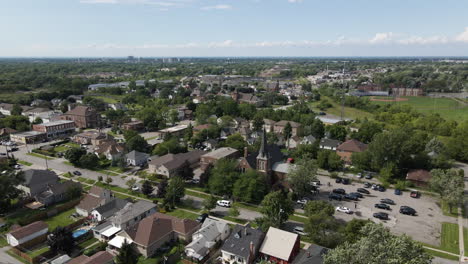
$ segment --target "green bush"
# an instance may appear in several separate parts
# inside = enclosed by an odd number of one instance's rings
[[[403,180],[398,180],[400,181],[396,181],[398,182],[394,185],[395,189],[400,189],[398,190],[405,191],[407,188],[407,182]]]
[[[330,172],[330,177],[334,179],[338,178],[338,173],[336,172],[332,172],[331,174]]]

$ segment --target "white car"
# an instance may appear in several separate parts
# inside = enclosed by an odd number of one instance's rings
[[[140,187],[139,189],[139,186],[136,186],[136,185],[132,187],[132,191],[139,191]]]
[[[296,203],[301,205],[305,205],[308,201],[308,199],[300,199],[302,200],[297,200],[297,202]]]
[[[336,211],[341,212],[348,213],[346,214],[351,214],[352,212],[349,208],[341,206],[340,207],[336,207]]]
[[[217,203],[218,206],[225,207],[231,207],[231,201],[225,200],[218,200]]]
[[[14,169],[18,169],[17,170],[21,169],[21,165],[17,164],[15,166],[14,164]]]
[[[295,228],[294,226],[293,232],[297,234],[305,236],[306,235],[307,235],[305,232],[303,227],[297,226]]]

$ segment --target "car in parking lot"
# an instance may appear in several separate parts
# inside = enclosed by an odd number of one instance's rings
[[[312,185],[315,186],[320,186],[321,184],[322,183],[318,180],[314,180],[313,182],[312,180]]]
[[[18,170],[21,169],[21,165],[17,164],[15,164],[14,167],[14,169]]]
[[[382,199],[381,198],[380,202],[386,204],[394,205],[395,203],[393,200],[386,198]]]
[[[81,172],[77,171],[73,171],[73,175],[80,176],[82,175]]]
[[[296,203],[302,207],[303,209],[304,207],[309,200],[306,198],[302,198],[304,199],[297,200]]]
[[[329,195],[329,199],[332,200],[336,200],[341,201],[343,198],[343,196],[339,194],[334,193],[330,193]]]
[[[342,206],[338,206],[340,207],[336,207],[336,211],[341,212],[347,213],[348,214],[352,214],[352,212],[349,208]]]
[[[353,195],[359,198],[363,198],[364,197],[361,193],[357,192],[351,192],[350,195]]]
[[[346,194],[346,191],[344,189],[340,188],[336,189],[333,189],[332,192],[338,194],[342,194],[342,195]]]
[[[295,228],[294,226],[293,232],[297,234],[305,236],[306,234],[307,236],[307,234],[304,229],[304,228],[300,226],[296,226]]]
[[[357,191],[357,192],[366,194],[370,194],[370,192],[366,189],[362,188],[358,188]]]
[[[415,216],[417,212],[416,211],[416,210],[408,206],[401,206],[399,212],[402,214]]]
[[[344,197],[345,199],[357,201],[359,200],[359,197],[356,196],[352,194],[346,194]]]
[[[365,188],[369,188],[373,185],[371,183],[367,182],[365,182],[364,185]]]
[[[351,180],[350,182],[350,179],[344,178],[342,180],[342,184],[346,185],[350,184]]]
[[[402,191],[398,189],[395,189],[394,194],[397,195],[401,195],[402,193]]]
[[[391,210],[390,206],[387,204],[381,203],[377,203],[379,204],[375,204],[374,207],[376,208],[388,210]]]
[[[132,189],[131,187],[132,191],[136,191],[135,192],[140,190],[140,187],[136,185],[134,185],[133,187],[132,185]]]
[[[217,203],[218,206],[225,207],[231,207],[231,201],[225,200],[218,200]]]
[[[340,178],[336,178],[335,183],[341,183],[342,181],[342,179]]]
[[[362,178],[362,173],[357,173],[356,177],[358,178]]]
[[[367,173],[364,178],[367,179],[371,179],[374,177],[369,173]]]
[[[420,197],[420,193],[417,191],[411,191],[410,196],[410,197],[415,198],[419,198]]]
[[[386,188],[382,186],[379,185],[377,189],[379,192],[385,192]]]
[[[388,219],[388,214],[383,212],[376,212],[378,213],[374,213],[373,216],[375,218],[377,218],[383,220],[388,220],[389,218]]]

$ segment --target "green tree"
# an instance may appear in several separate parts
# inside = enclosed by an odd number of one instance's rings
[[[138,135],[131,137],[126,143],[126,146],[128,150],[129,151],[133,151],[133,150],[141,152],[148,152],[149,146],[147,142],[142,136]]]
[[[128,180],[126,183],[126,184],[130,190],[131,190],[134,185],[135,187],[136,182],[137,182],[136,180],[132,178],[133,179]]]
[[[68,149],[65,153],[65,155],[64,157],[71,163],[76,166],[80,165],[80,160],[82,156],[86,155],[87,151],[81,148],[70,148],[72,149]]]
[[[281,191],[275,191],[277,192],[272,192],[265,196],[265,197],[261,203],[260,211],[263,215],[262,220],[263,224],[262,226],[262,230],[267,230],[269,226],[272,226],[278,228],[282,226],[288,219],[291,214],[293,214],[294,210],[293,202],[287,194]]]
[[[328,210],[324,210],[324,211],[314,214],[309,215],[305,223],[305,231],[310,239],[316,243],[326,247],[332,248],[341,243],[343,239],[343,235],[339,231],[340,223],[332,216],[326,214]]]
[[[163,178],[158,184],[158,188],[157,195],[158,198],[164,198],[166,196],[167,190],[168,182],[167,178]]]
[[[10,209],[11,201],[12,200],[17,198],[21,195],[22,191],[21,191],[15,187],[19,185],[24,182],[24,173],[22,172],[17,173],[7,168],[2,168],[4,173],[0,173],[0,213],[4,213]]]
[[[431,171],[430,186],[432,190],[440,195],[441,199],[449,205],[450,209],[454,206],[456,206],[462,202],[464,197],[464,177],[458,173],[456,169],[445,170],[439,169],[435,169]]]
[[[215,196],[211,195],[209,195],[211,196],[203,201],[203,206],[205,210],[210,211],[216,207],[217,199]]]
[[[354,218],[346,224],[346,226],[344,230],[344,235],[347,242],[353,243],[355,242],[362,237],[362,233],[361,231],[363,227],[367,224],[372,222],[370,220],[366,220],[358,219]]]
[[[154,189],[150,181],[146,180],[145,180],[142,185],[142,193],[147,196],[149,196],[154,190]]]
[[[317,167],[316,163],[312,159],[305,158],[298,161],[295,166],[293,166],[291,170],[287,176],[287,181],[295,194],[299,197],[304,197],[311,193],[312,187],[312,181],[317,178]]]
[[[107,185],[110,185],[113,181],[114,180],[110,177],[108,176],[107,175],[106,180]]]
[[[80,157],[79,162],[80,166],[84,168],[90,169],[94,169],[98,167],[99,165],[99,159],[95,154],[89,153]]]
[[[47,239],[47,243],[52,252],[56,254],[69,254],[73,251],[74,247],[74,239],[72,235],[72,233],[69,229],[62,227],[59,226],[54,229],[51,234],[48,235]]]
[[[233,188],[233,197],[237,200],[249,203],[257,203],[261,202],[265,195],[268,191],[268,185],[267,180],[265,175],[254,170],[246,170],[248,171],[240,175],[239,179],[235,181]]]
[[[432,257],[424,251],[423,246],[414,241],[406,235],[398,236],[391,234],[389,230],[380,225],[370,223],[361,228],[362,237],[353,243],[347,242],[328,252],[324,257],[324,264],[347,263],[351,264],[372,263],[392,264],[393,263],[424,264],[430,264],[432,261]]]
[[[236,206],[232,206],[229,210],[228,212],[229,216],[233,217],[237,217],[241,214],[240,213],[237,207]]]
[[[168,205],[173,208],[174,208],[176,204],[179,204],[181,200],[184,196],[185,194],[184,181],[181,177],[177,176],[174,176],[169,182],[164,200],[164,204]]]
[[[190,142],[193,136],[193,127],[191,123],[190,122],[186,130],[185,131],[184,135],[184,139],[186,143]]]
[[[378,123],[366,120],[361,124],[361,125],[358,131],[351,134],[351,138],[355,139],[367,144],[367,143],[371,142],[373,137],[377,134],[383,132],[382,128]]]
[[[242,136],[238,133],[228,136],[224,144],[226,147],[230,147],[236,149],[240,151],[243,151],[244,147],[247,147],[247,143]]]
[[[261,131],[264,124],[264,120],[263,119],[260,115],[256,115],[253,120],[253,127],[254,131]]]
[[[138,262],[138,255],[134,248],[133,244],[129,243],[128,243],[126,239],[124,239],[124,242],[121,247],[118,251],[118,253],[115,259],[116,264],[137,264]]]
[[[22,107],[18,104],[14,104],[11,111],[11,115],[15,116],[19,116],[21,115],[23,110],[22,111]]]
[[[287,122],[285,126],[283,131],[283,135],[287,141],[291,136],[292,134],[292,127],[290,123],[291,122]]]
[[[228,196],[232,194],[233,187],[235,183],[239,176],[237,169],[237,162],[234,160],[226,159],[218,160],[211,171],[211,174],[208,181],[208,185],[210,193],[218,195],[228,195]]]
[[[170,123],[174,125],[179,121],[178,112],[176,110],[172,109],[169,114],[169,121],[172,122]]]
[[[75,198],[77,198],[81,196],[82,191],[81,187],[77,186],[78,185],[74,185],[70,187],[66,190],[65,196],[66,195],[67,200],[71,200]]]
[[[310,130],[312,135],[317,139],[323,138],[325,133],[325,127],[322,121],[318,119],[315,119],[311,125],[311,126]]]
[[[335,214],[335,209],[333,205],[326,201],[322,200],[312,200],[307,202],[304,209],[305,213],[306,216],[310,216],[318,214],[323,214],[329,216],[333,216],[334,212]]]
[[[33,122],[33,124],[42,124],[43,122],[43,121],[40,117],[36,117]]]
[[[341,125],[335,124],[333,124],[327,128],[328,133],[330,134],[330,138],[338,140],[343,141],[346,139],[347,132],[345,127]]]
[[[100,174],[98,177],[98,182],[102,182],[103,180],[103,178]]]

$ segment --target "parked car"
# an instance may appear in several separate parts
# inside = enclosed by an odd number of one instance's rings
[[[362,178],[362,173],[357,173],[356,177],[358,178]]]
[[[393,200],[386,198],[382,199],[381,198],[380,202],[386,204],[394,205],[395,203]]]
[[[297,234],[305,236],[306,235],[308,234],[304,231],[304,228],[300,226],[296,226],[295,228],[294,226],[293,232]]]
[[[350,193],[350,194],[355,196],[359,198],[363,198],[364,197],[361,193],[357,192],[354,192]]]
[[[132,191],[136,191],[135,192],[140,190],[140,187],[135,185],[133,187],[132,185],[132,189],[131,187]]]
[[[374,213],[373,216],[375,218],[377,218],[383,220],[388,220],[389,218],[388,219],[388,214],[383,212],[376,212],[378,213]]]
[[[333,189],[332,192],[338,194],[342,194],[342,195],[346,194],[346,191],[344,189],[340,188],[336,189]]]
[[[342,181],[342,179],[340,178],[336,178],[335,183],[341,183]]]
[[[384,187],[379,185],[377,189],[379,192],[383,192],[387,189]]]
[[[18,170],[21,169],[21,165],[17,164],[15,164],[14,167],[14,169]]]
[[[422,195],[417,191],[411,191],[410,196],[410,197],[414,198],[418,198]]]
[[[336,211],[341,212],[347,213],[348,214],[352,214],[352,212],[349,208],[341,206],[340,207],[336,207]]]
[[[342,179],[342,184],[346,185],[350,184],[351,181],[349,180],[351,179],[345,178]]]
[[[334,193],[330,193],[329,195],[329,199],[332,200],[336,200],[341,201],[343,199],[342,195]]]
[[[315,186],[320,186],[321,184],[322,183],[318,180],[314,180],[313,182],[312,180],[312,185]]]
[[[73,171],[73,175],[80,176],[82,175],[80,171]]]
[[[365,179],[371,179],[374,177],[369,173],[368,172],[365,176]]]
[[[231,201],[225,200],[218,200],[217,203],[218,206],[225,207],[231,207]]]
[[[357,191],[357,192],[366,194],[370,194],[370,192],[366,189],[362,188],[358,188]]]
[[[197,217],[196,221],[202,223],[204,222],[206,218],[208,218],[209,215],[206,213],[205,213],[201,214],[201,215]]]
[[[402,193],[402,191],[398,189],[395,189],[394,194],[397,195],[401,195]]]
[[[365,182],[364,185],[365,188],[370,188],[372,186],[371,183],[367,182]]]
[[[304,198],[303,199],[297,200],[296,203],[300,205],[305,206],[305,205],[308,201],[308,199]]]
[[[416,211],[416,210],[408,206],[401,206],[399,212],[402,214],[415,216],[417,212]]]
[[[359,200],[359,197],[356,196],[351,194],[346,194],[344,197],[345,199],[357,201]]]
[[[373,190],[377,190],[378,189],[378,185],[376,184],[372,184],[371,189]]]
[[[14,152],[19,150],[19,148],[17,147],[12,147],[8,150],[11,152]]]
[[[387,204],[382,203],[378,203],[377,205],[376,203],[374,207],[376,208],[388,210],[391,210],[390,206]]]

